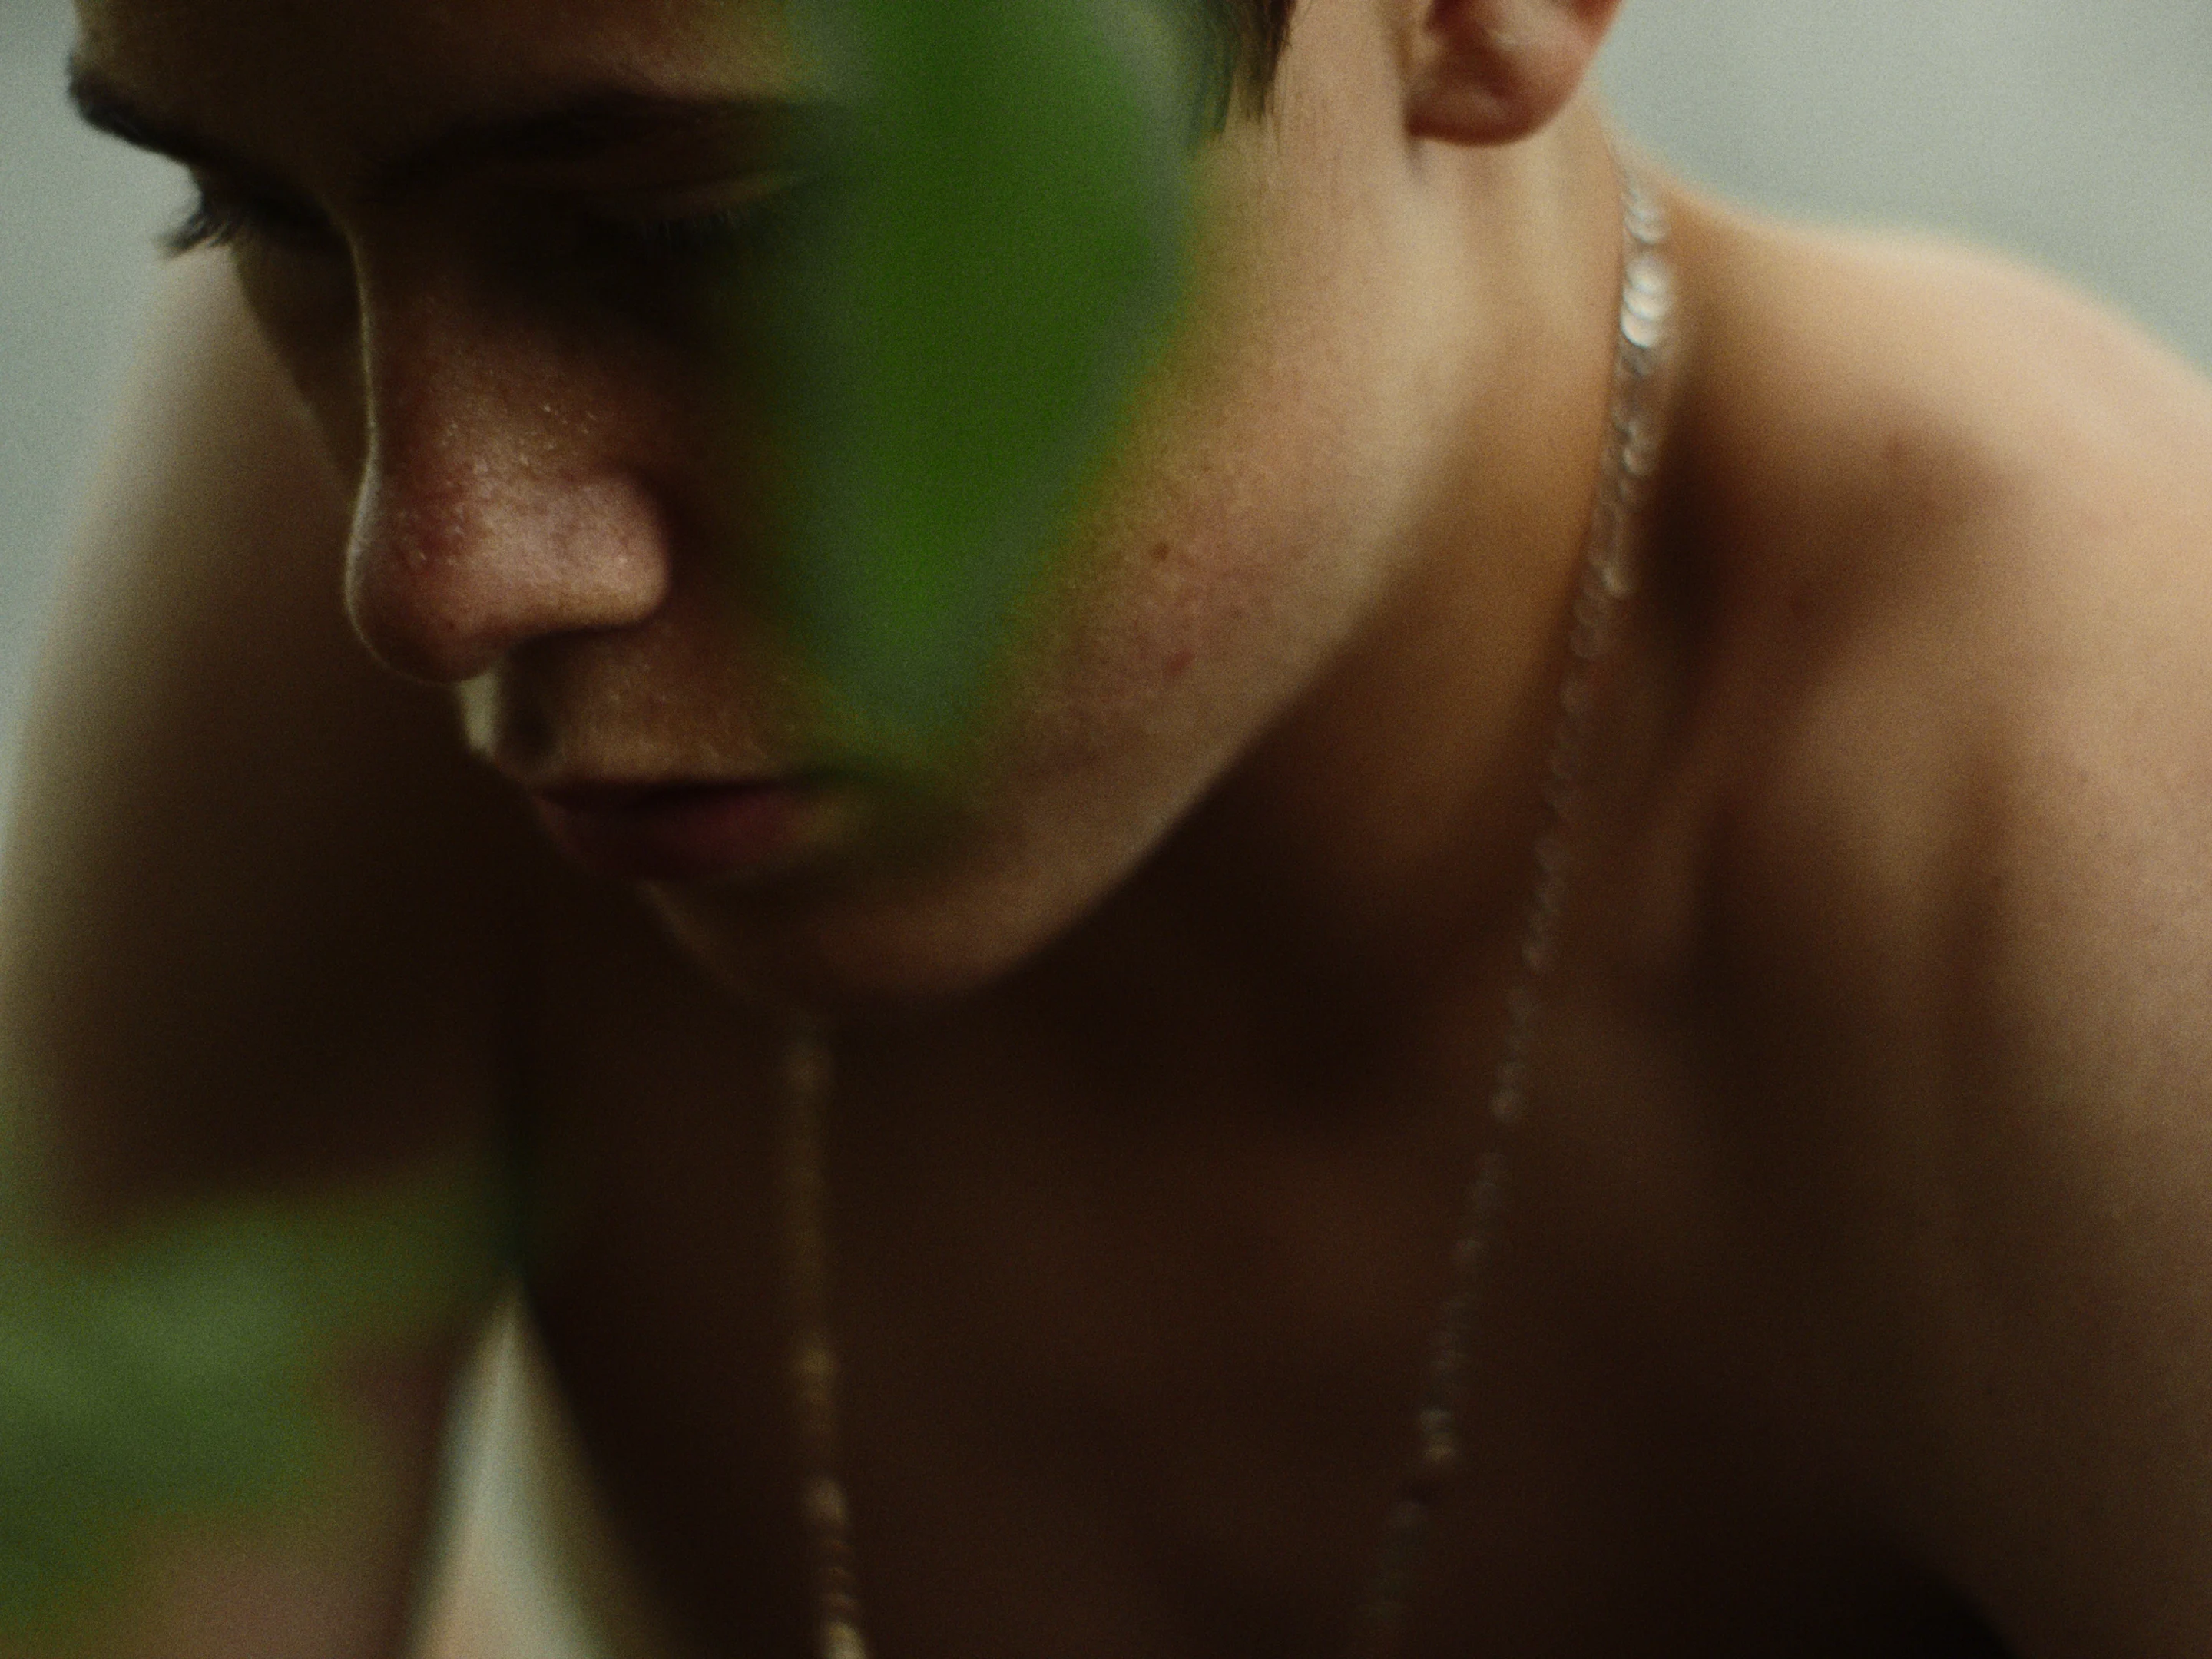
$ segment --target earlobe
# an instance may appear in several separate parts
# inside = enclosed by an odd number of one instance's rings
[[[1580,88],[1618,7],[1619,0],[1413,0],[1406,9],[1405,67],[1408,136],[1471,145],[1509,144],[1543,129],[1565,106]]]

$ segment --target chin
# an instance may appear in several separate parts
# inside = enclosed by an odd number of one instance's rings
[[[921,781],[853,765],[850,783],[830,793],[836,806],[793,839],[787,856],[699,881],[647,881],[643,888],[682,949],[735,998],[775,1012],[844,1021],[892,1020],[988,992],[1039,961],[1136,878],[1224,773],[1256,719],[1221,718],[1255,698],[1201,698],[1188,682],[1171,707],[1146,698],[1136,713],[1103,716],[1096,704],[1047,687],[1018,699],[1024,708],[1050,710],[979,752],[974,769]]]
[[[1019,971],[1070,928],[1088,908],[1085,899],[1111,884],[962,880],[945,872],[907,872],[865,879],[787,881],[741,889],[651,884],[645,890],[677,944],[732,996],[779,1017],[819,1018],[841,1023],[894,1021],[979,994]]]

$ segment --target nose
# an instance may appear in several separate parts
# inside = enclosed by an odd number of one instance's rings
[[[421,301],[363,319],[369,441],[347,562],[347,603],[356,630],[377,658],[409,678],[452,684],[481,676],[520,647],[553,636],[617,630],[653,617],[672,588],[669,519],[637,422],[622,414],[637,403],[557,338],[535,339],[526,328],[474,319],[459,305]]]

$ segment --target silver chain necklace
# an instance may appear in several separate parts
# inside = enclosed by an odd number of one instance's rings
[[[1384,1538],[1356,1620],[1350,1659],[1389,1659],[1399,1650],[1407,1605],[1436,1504],[1463,1462],[1461,1417],[1471,1359],[1477,1289],[1506,1192],[1506,1144],[1526,1115],[1531,1055],[1558,948],[1595,708],[1598,667],[1609,656],[1638,580],[1634,532],[1659,460],[1658,385],[1672,336],[1676,283],[1664,252],[1670,230],[1663,205],[1631,171],[1620,167],[1624,271],[1610,395],[1608,441],[1581,568],[1543,790],[1546,819],[1533,848],[1534,873],[1508,1008],[1508,1033],[1486,1104],[1495,1131],[1471,1183],[1451,1261],[1452,1279],[1431,1340],[1414,1424],[1415,1444],[1384,1524]],[[790,1382],[801,1475],[800,1514],[811,1551],[812,1617],[816,1659],[868,1659],[864,1613],[839,1451],[839,1360],[830,1316],[830,1275],[825,1183],[824,1126],[833,1090],[832,1052],[826,1033],[808,1027],[793,1032],[786,1056],[786,1234],[792,1325]]]

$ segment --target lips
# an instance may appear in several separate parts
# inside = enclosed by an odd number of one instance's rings
[[[563,787],[539,792],[533,798],[540,817],[556,844],[589,870],[624,879],[664,882],[700,881],[770,867],[797,852],[822,804],[820,786],[788,778],[746,782]]]

